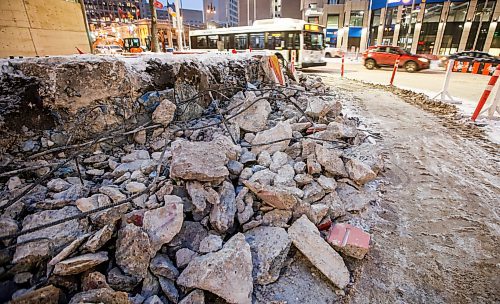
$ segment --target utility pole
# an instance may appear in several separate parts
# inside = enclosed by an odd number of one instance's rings
[[[151,51],[154,52],[159,52],[159,48],[157,34],[157,15],[156,8],[154,4],[155,0],[149,0],[149,4],[151,13]]]

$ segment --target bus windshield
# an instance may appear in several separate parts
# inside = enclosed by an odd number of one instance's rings
[[[324,49],[324,45],[323,34],[321,33],[304,32],[304,49],[309,50],[322,50]]]

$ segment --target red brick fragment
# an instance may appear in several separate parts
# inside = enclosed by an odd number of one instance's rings
[[[349,256],[359,259],[363,259],[369,249],[371,236],[365,232],[361,229],[346,223],[338,223],[331,226],[327,240],[334,249],[343,253]]]

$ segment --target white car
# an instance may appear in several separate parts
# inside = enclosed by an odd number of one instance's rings
[[[325,50],[325,57],[328,58],[338,58],[342,57],[343,52],[338,48],[326,47]]]
[[[116,45],[97,45],[95,48],[94,53],[97,54],[110,54],[112,55],[121,54],[123,53],[123,49],[120,46]]]

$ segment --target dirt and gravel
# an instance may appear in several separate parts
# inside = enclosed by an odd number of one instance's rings
[[[456,128],[446,119],[432,113],[439,105],[422,109],[412,99],[410,95],[404,96],[407,102],[391,93],[374,86],[321,74],[325,82],[354,97],[352,104],[344,105],[348,114],[361,117],[363,122],[370,131],[381,135],[377,141],[385,156],[386,170],[380,205],[374,206],[365,215],[365,219],[372,228],[374,245],[352,290],[345,302],[354,303],[494,303],[500,301],[500,280],[498,273],[500,262],[500,250],[498,246],[500,232],[499,219],[500,187],[500,161],[498,145],[485,142],[480,132],[471,127],[468,133],[465,128]]]

